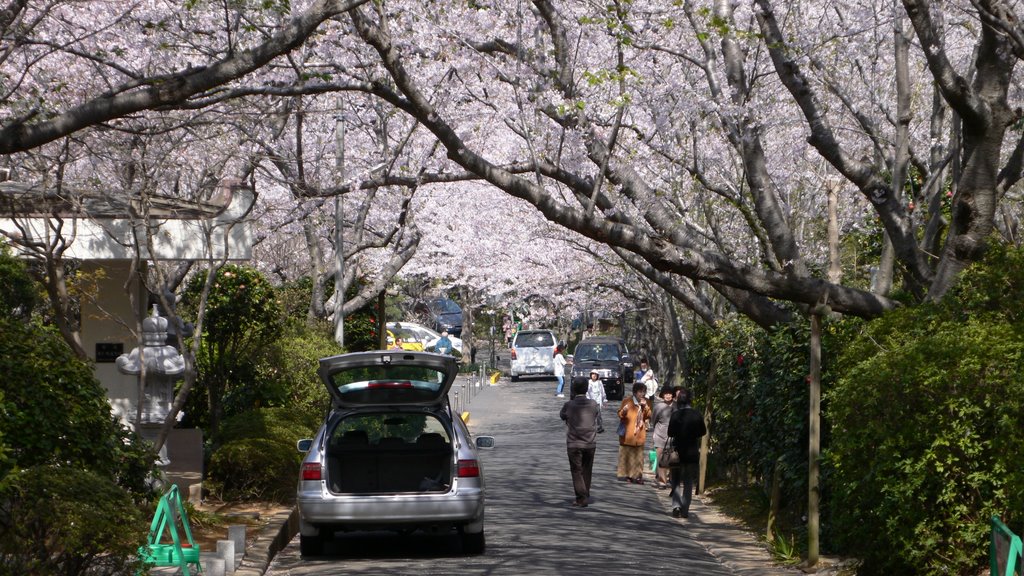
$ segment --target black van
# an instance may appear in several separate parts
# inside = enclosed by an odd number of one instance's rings
[[[620,400],[624,397],[625,385],[634,383],[633,363],[625,343],[621,338],[606,336],[586,337],[578,343],[574,352],[571,379],[572,383],[589,380],[591,371],[596,370],[604,385],[607,398],[611,400]]]

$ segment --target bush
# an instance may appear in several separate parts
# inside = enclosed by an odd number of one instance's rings
[[[6,463],[0,461],[0,477],[17,467],[24,468],[42,465],[62,465],[87,469],[109,478],[141,498],[150,496],[147,479],[153,469],[153,457],[146,444],[114,418],[102,387],[95,379],[91,366],[75,357],[63,340],[54,330],[14,320],[0,318],[0,374],[5,375],[0,381],[0,437],[6,446]]]
[[[320,421],[299,410],[278,408],[269,408],[243,413],[226,420],[215,440],[215,448],[211,457],[207,477],[211,482],[211,488],[225,500],[259,500],[288,501],[294,497],[299,468],[303,455],[296,450],[296,440],[313,436]]]
[[[6,244],[0,243],[0,317],[26,320],[30,318],[34,310],[42,301],[39,287],[28,273],[24,262],[12,256],[9,248]]]
[[[134,575],[139,568],[137,549],[146,542],[146,521],[127,493],[104,476],[89,471],[63,466],[38,466],[8,475],[0,485],[0,573],[7,574],[74,576],[79,574]]]
[[[259,368],[259,379],[264,380],[273,380],[282,391],[284,396],[282,403],[304,413],[311,419],[323,419],[330,405],[330,397],[322,381],[317,374],[319,359],[341,353],[341,349],[333,339],[333,334],[326,324],[310,327],[304,322],[295,322],[290,325],[268,352],[267,359]]]
[[[258,381],[254,370],[281,331],[283,318],[274,288],[260,272],[248,266],[225,265],[217,270],[206,304],[201,345],[196,358],[198,377],[185,410],[187,424],[205,428],[214,435],[222,419],[281,398],[281,391],[273,386],[274,382]],[[183,311],[195,320],[207,274],[202,272],[191,279],[183,296]]]
[[[1024,259],[1020,253],[995,248],[986,263],[969,270],[958,288],[940,304],[899,310],[868,324],[839,360],[845,374],[831,391],[826,415],[834,429],[827,457],[834,497],[832,503],[833,532],[844,552],[864,558],[863,574],[976,574],[986,561],[990,515],[999,514],[1018,534],[1021,530],[1024,505],[1024,437],[1024,342],[1018,295],[1024,293]]]

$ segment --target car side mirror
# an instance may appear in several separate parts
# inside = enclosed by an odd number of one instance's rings
[[[312,439],[302,439],[296,442],[296,446],[298,451],[304,453],[308,452],[311,449],[313,441]]]
[[[487,449],[492,449],[495,445],[495,441],[493,437],[489,436],[477,436],[475,439],[475,443],[478,448]]]

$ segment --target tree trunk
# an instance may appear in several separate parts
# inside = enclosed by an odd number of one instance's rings
[[[838,192],[837,185],[830,183],[826,184],[828,198],[828,214],[827,233],[829,264],[827,275],[829,282],[837,284],[842,280],[842,265],[840,256],[839,241],[839,233],[837,212],[838,206]]]
[[[717,356],[713,355],[712,363],[708,377],[706,395],[706,400],[703,417],[708,432],[701,439],[699,469],[699,480],[696,489],[697,494],[701,494],[705,486],[707,469],[707,465],[711,434],[714,432],[712,424],[712,419],[714,400],[713,390],[715,390],[717,381],[717,371],[718,365]]]
[[[304,220],[302,225],[303,233],[310,262],[309,272],[312,279],[311,298],[307,317],[311,321],[326,318],[325,299],[325,277],[322,252],[311,220],[312,216],[307,216]]]

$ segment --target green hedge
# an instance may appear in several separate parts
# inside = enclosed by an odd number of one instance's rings
[[[971,267],[941,304],[908,306],[876,320],[832,319],[824,323],[823,346],[821,552],[862,558],[861,574],[977,574],[986,564],[990,514],[997,514],[1018,534],[1024,530],[1024,393],[1024,252],[993,245],[985,261]],[[799,515],[806,507],[807,451],[807,320],[768,333],[743,320],[726,320],[716,330],[696,329],[689,348],[690,372],[687,379],[701,407],[712,402],[711,442],[716,464],[732,478],[761,484],[766,499],[774,462],[783,463],[783,507]]]
[[[968,270],[959,286],[939,304],[899,310],[866,325],[858,338],[847,347],[840,361],[843,376],[829,393],[827,417],[835,431],[827,454],[833,492],[832,513],[836,541],[844,551],[864,559],[863,574],[977,574],[986,563],[990,517],[994,512],[1019,534],[1024,522],[1024,336],[1020,302],[1024,291],[1024,259],[1020,252],[994,247],[987,261]]]
[[[314,435],[319,422],[300,410],[280,408],[269,408],[243,413],[226,420],[215,442],[207,473],[211,489],[225,500],[268,500],[286,502],[294,498],[299,468],[303,455],[295,449],[297,440]]]

